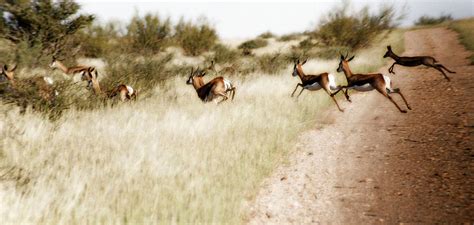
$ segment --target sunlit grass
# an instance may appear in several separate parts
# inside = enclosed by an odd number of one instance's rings
[[[192,223],[239,224],[247,216],[248,209],[264,178],[268,176],[276,166],[285,161],[301,132],[317,124],[314,118],[321,118],[322,112],[330,109],[336,118],[339,113],[326,93],[305,91],[298,100],[290,98],[290,94],[299,80],[291,76],[292,65],[288,65],[287,69],[275,75],[256,73],[243,77],[230,77],[237,86],[235,102],[229,101],[219,105],[201,103],[192,87],[185,84],[186,77],[175,76],[153,90],[148,98],[143,98],[136,102],[83,111],[69,108],[57,121],[47,120],[40,114],[29,111],[20,116],[16,107],[1,105],[0,135],[2,135],[0,149],[0,216],[3,224],[186,224]],[[370,49],[359,52],[351,66],[357,72],[373,71],[385,63],[382,57],[386,44],[392,44],[396,50],[400,51],[403,40],[401,31],[397,31]],[[338,62],[334,60],[311,60],[303,67],[307,73],[335,72]],[[205,80],[211,79],[212,75],[206,75]],[[343,109],[347,103],[341,100]]]
[[[460,38],[461,42],[466,48],[472,52],[473,50],[474,52],[474,18],[468,18],[470,19],[459,20],[453,21],[450,25],[449,27],[453,29],[460,34]],[[470,58],[471,62],[471,64],[474,64],[474,54],[472,54]]]

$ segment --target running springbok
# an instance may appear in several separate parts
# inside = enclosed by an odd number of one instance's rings
[[[331,90],[338,90],[340,86],[336,86],[335,78],[333,74],[330,74],[326,72],[322,73],[318,75],[306,75],[303,71],[302,66],[308,61],[306,60],[301,64],[299,58],[294,65],[292,76],[294,77],[299,76],[301,83],[298,83],[295,88],[291,95],[292,98],[295,92],[297,91],[298,87],[303,87],[297,96],[297,99],[305,89],[311,91],[315,91],[319,90],[324,89],[326,92],[332,99],[335,103],[339,111],[343,112],[344,110],[340,108],[336,99],[332,94]],[[348,94],[347,96],[347,91],[343,91],[345,95],[347,100],[350,101]]]
[[[53,87],[53,79],[50,77],[38,76],[31,78],[16,80],[15,75],[15,71],[17,67],[16,64],[13,68],[9,68],[5,64],[1,69],[1,75],[5,77],[9,81],[10,85],[13,90],[17,90],[23,86],[28,85],[37,88],[39,96],[43,99],[47,101],[53,101],[58,94],[58,93]]]
[[[406,57],[402,57],[395,54],[392,50],[390,45],[388,46],[387,47],[387,51],[383,57],[386,58],[386,57],[390,57],[395,60],[395,61],[389,69],[388,68],[389,73],[391,73],[395,74],[394,69],[394,67],[396,64],[404,66],[412,67],[420,65],[424,65],[430,67],[431,67],[441,72],[448,82],[450,79],[445,73],[442,69],[446,70],[450,73],[457,73],[455,72],[450,70],[441,64],[439,64],[437,60],[434,58],[430,56],[424,56]]]
[[[376,90],[386,97],[398,108],[401,113],[407,113],[407,111],[401,109],[398,105],[392,98],[389,94],[396,93],[401,96],[407,107],[407,108],[411,110],[411,108],[399,88],[391,88],[391,81],[389,77],[385,75],[379,73],[369,74],[353,74],[349,66],[349,62],[356,56],[353,56],[349,59],[347,59],[347,54],[345,57],[341,54],[340,62],[336,72],[344,72],[347,80],[347,86],[342,86],[335,92],[332,95],[336,94],[343,89],[349,90],[350,89],[354,89],[362,92]]]
[[[222,77],[217,77],[213,79],[207,83],[204,83],[203,77],[207,73],[203,71],[198,68],[195,72],[193,67],[191,68],[191,72],[186,84],[193,85],[197,93],[199,98],[204,102],[214,101],[219,97],[222,97],[221,101],[215,103],[218,104],[228,99],[227,93],[230,92],[231,100],[234,99],[236,87],[234,87],[232,83],[228,80]]]
[[[93,67],[79,65],[70,67],[65,66],[63,63],[58,60],[53,56],[52,61],[50,65],[50,68],[54,69],[58,68],[66,74],[72,76],[78,73],[81,73],[83,77],[85,73],[91,69],[94,70],[96,69]]]
[[[138,91],[132,88],[131,86],[127,85],[121,84],[110,90],[105,92],[102,91],[102,87],[99,82],[98,79],[98,75],[97,70],[94,69],[96,68],[91,67],[87,70],[86,70],[82,77],[82,79],[87,81],[88,83],[88,88],[92,89],[95,95],[102,96],[104,95],[109,98],[112,98],[118,95],[120,95],[120,100],[123,102],[127,100],[136,100],[138,96]]]

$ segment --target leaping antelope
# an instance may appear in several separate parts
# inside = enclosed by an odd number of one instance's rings
[[[38,93],[41,98],[47,101],[52,101],[59,94],[53,87],[54,82],[52,78],[43,76],[38,76],[31,78],[19,80],[18,79],[19,85],[15,77],[15,72],[17,65],[12,68],[8,68],[5,64],[1,69],[1,75],[5,77],[9,82],[13,90],[17,90],[23,85],[29,85],[34,87],[38,89]]]
[[[401,113],[407,113],[407,111],[401,109],[398,105],[392,98],[389,94],[395,93],[399,94],[402,98],[406,105],[408,109],[412,110],[407,101],[401,92],[399,88],[391,88],[391,81],[389,77],[385,75],[379,73],[371,74],[353,74],[349,66],[349,62],[356,56],[353,56],[349,59],[347,59],[347,54],[345,57],[341,54],[340,62],[336,72],[344,72],[347,79],[347,86],[342,86],[335,92],[332,95],[336,94],[343,89],[349,90],[350,89],[354,89],[362,92],[376,90],[386,97],[398,108]]]
[[[50,64],[50,68],[54,69],[58,68],[66,74],[72,76],[78,73],[81,73],[83,77],[85,73],[90,70],[96,70],[95,67],[84,66],[80,65],[69,67],[65,66],[63,63],[58,60],[53,56],[52,61]]]
[[[98,75],[97,70],[96,70],[92,67],[91,67],[87,70],[86,70],[82,77],[82,79],[87,81],[88,83],[88,88],[90,88],[93,90],[94,94],[99,96],[104,95],[109,98],[112,98],[118,95],[120,95],[120,100],[123,102],[127,100],[136,100],[138,96],[138,91],[132,88],[131,86],[127,85],[121,84],[110,90],[105,92],[102,91],[102,87],[99,82],[98,79]]]
[[[298,83],[295,88],[291,95],[292,98],[298,87],[303,87],[297,96],[297,99],[305,89],[311,91],[315,91],[319,90],[324,89],[326,92],[332,99],[335,103],[339,111],[343,112],[344,110],[340,108],[336,99],[332,94],[331,90],[338,90],[339,87],[336,84],[334,75],[325,72],[318,75],[306,75],[303,71],[302,66],[308,61],[306,60],[301,64],[299,58],[294,66],[292,74],[293,77],[299,76],[301,83]],[[347,100],[350,101],[348,94],[347,96],[347,91],[343,91],[345,95]]]
[[[404,66],[412,67],[420,65],[424,65],[430,67],[431,67],[441,72],[448,82],[450,79],[445,73],[442,69],[446,70],[450,73],[457,73],[455,72],[450,70],[441,64],[439,64],[437,60],[434,58],[430,56],[424,56],[406,57],[402,57],[395,54],[392,50],[390,45],[388,46],[387,47],[387,51],[383,57],[386,58],[386,57],[390,57],[395,60],[395,61],[389,69],[388,68],[389,73],[391,73],[395,74],[394,69],[394,67],[396,64]]]
[[[197,93],[199,98],[204,102],[215,101],[218,97],[222,97],[221,101],[215,103],[218,104],[228,99],[227,93],[230,92],[231,100],[234,99],[236,87],[234,87],[232,83],[228,80],[222,77],[217,77],[213,79],[207,83],[204,84],[203,77],[207,73],[203,71],[198,68],[195,72],[192,67],[191,72],[186,84],[193,85]]]

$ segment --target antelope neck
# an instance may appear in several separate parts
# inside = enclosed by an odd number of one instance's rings
[[[390,50],[389,55],[390,57],[396,61],[397,61],[401,58],[400,57],[396,55],[396,54],[391,51]]]
[[[204,85],[202,78],[193,78],[193,83],[192,81],[193,86],[195,89],[196,90],[197,90]]]
[[[68,73],[69,72],[67,67],[59,61],[56,61],[57,68],[58,66],[63,72]]]
[[[303,71],[301,66],[299,64],[297,67],[297,73],[301,80],[303,80],[303,79],[306,75]]]
[[[352,73],[348,64],[348,62],[344,61],[342,62],[343,66],[343,71],[346,77],[348,77],[352,76]]]

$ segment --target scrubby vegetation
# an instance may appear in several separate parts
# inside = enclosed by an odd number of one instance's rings
[[[183,48],[186,53],[192,56],[196,56],[201,54],[206,51],[209,51],[214,45],[218,38],[215,30],[211,27],[208,24],[205,20],[202,21],[198,24],[194,24],[191,22],[186,22],[182,19],[175,27],[175,39],[178,44]]]
[[[353,49],[357,49],[368,46],[377,36],[384,33],[385,31],[393,29],[397,24],[399,18],[396,14],[393,6],[386,6],[381,8],[379,12],[370,14],[369,7],[365,7],[361,11],[349,13],[349,5],[348,3],[331,11],[322,21],[315,30],[314,35],[323,45],[334,46],[344,46]]]
[[[269,31],[265,32],[259,35],[258,38],[266,39],[275,37],[275,35]]]
[[[204,20],[196,22],[182,20],[176,24],[156,14],[136,15],[128,24],[110,23],[81,26],[66,36],[57,53],[69,65],[75,65],[80,57],[97,57],[104,61],[104,65],[98,68],[100,81],[106,91],[122,83],[128,84],[141,92],[138,101],[121,104],[95,95],[85,87],[86,83],[49,69],[52,53],[45,53],[42,44],[30,46],[28,41],[0,40],[0,62],[19,64],[18,76],[24,78],[39,75],[53,76],[55,88],[59,94],[53,102],[45,102],[37,95],[38,89],[26,89],[22,92],[5,94],[9,87],[8,83],[0,83],[2,102],[0,112],[4,117],[0,122],[0,133],[3,138],[0,146],[1,202],[9,208],[0,208],[0,216],[6,224],[39,223],[52,224],[57,223],[72,224],[84,222],[91,223],[124,224],[157,223],[169,224],[192,223],[239,224],[248,213],[247,202],[251,201],[263,179],[280,163],[291,150],[300,131],[314,125],[315,121],[307,123],[333,104],[325,93],[303,94],[298,102],[288,96],[298,80],[291,76],[292,63],[297,59],[310,58],[304,69],[309,73],[330,72],[335,74],[339,54],[357,49],[357,58],[350,64],[353,70],[359,72],[372,72],[386,62],[380,57],[374,60],[373,55],[382,55],[386,45],[391,44],[395,51],[402,52],[403,35],[401,31],[388,32],[394,25],[390,11],[358,17],[346,14],[330,18],[312,33],[283,35],[277,41],[298,40],[290,50],[242,56],[238,49],[256,49],[265,47],[274,35],[268,32],[235,48],[223,43],[212,26]],[[231,67],[232,73],[224,75],[237,85],[237,93],[234,102],[220,105],[202,104],[192,87],[184,84],[192,66],[205,68],[213,60],[221,71]],[[330,40],[342,35],[346,38],[326,44],[318,33],[321,28],[333,31],[323,38]],[[384,22],[369,22],[372,31],[359,31],[360,27],[381,14]],[[69,57],[62,54],[68,45],[76,46]],[[340,21],[343,26],[352,30],[335,31]],[[354,26],[357,35],[368,35],[352,41]],[[55,4],[69,4],[67,0],[49,1]],[[204,77],[206,81],[220,74],[210,73]],[[7,29],[4,20],[0,25],[0,29]],[[342,74],[337,83],[345,83]],[[183,51],[171,51],[175,47]]]
[[[433,17],[425,15],[423,16],[421,16],[416,22],[415,20],[415,25],[420,26],[430,25],[434,25],[442,23],[448,21],[452,21],[453,19],[451,15],[441,15],[437,17]]]
[[[244,42],[237,47],[240,49],[250,49],[250,50],[264,47],[268,45],[268,41],[264,39],[260,38],[255,38],[257,39],[249,40]]]

